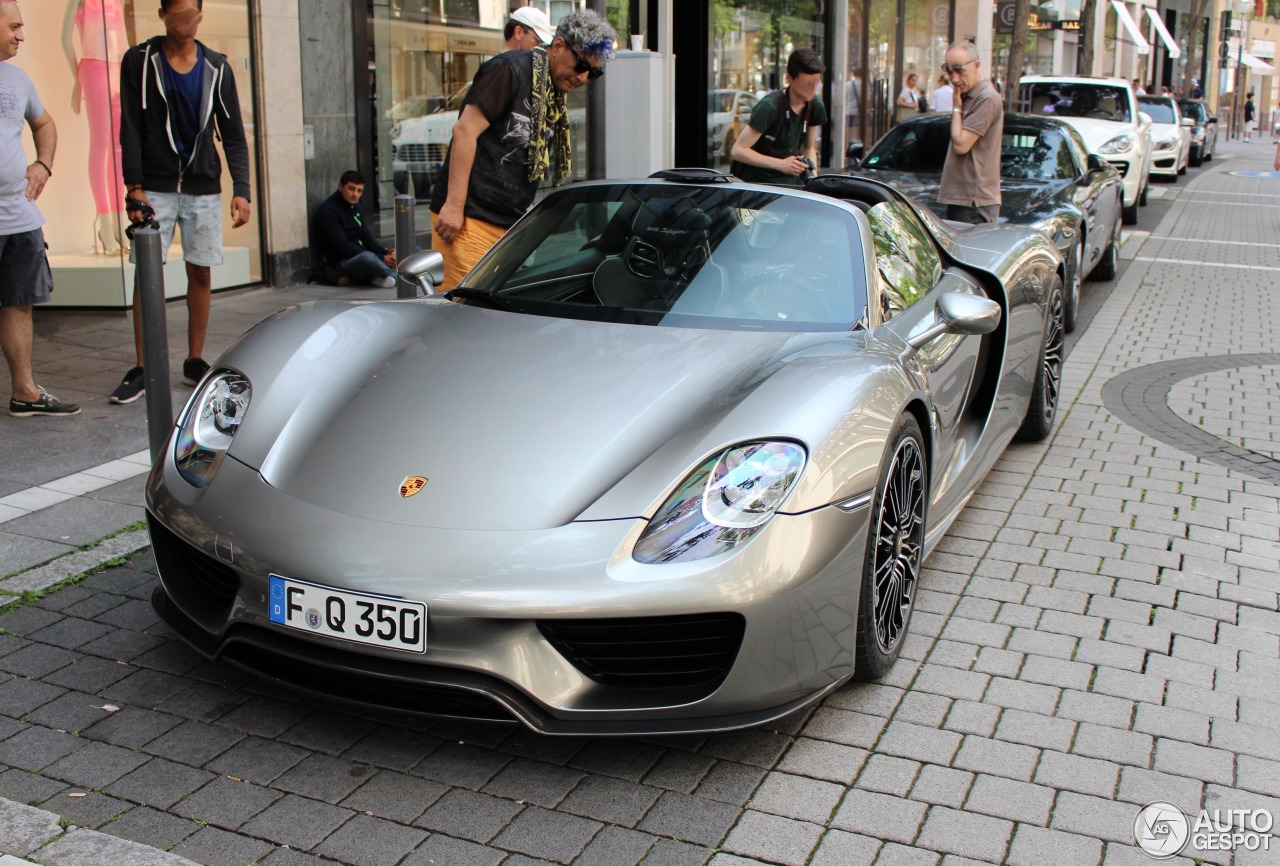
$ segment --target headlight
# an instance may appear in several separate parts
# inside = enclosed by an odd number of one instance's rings
[[[801,475],[806,461],[805,451],[797,444],[784,441],[754,441],[735,445],[712,457],[691,473],[657,512],[635,546],[633,557],[644,564],[700,560],[726,552],[745,542],[766,525],[785,501]]]
[[[392,141],[399,140],[402,130],[402,124],[396,123],[391,129],[389,134]]]
[[[1123,134],[1112,139],[1104,144],[1099,148],[1099,152],[1105,154],[1116,154],[1128,152],[1134,146],[1134,139],[1132,135],[1127,134]]]
[[[1154,149],[1158,151],[1175,149],[1177,145],[1177,139],[1171,139],[1157,142]]]
[[[251,386],[247,378],[233,371],[221,370],[209,377],[188,404],[179,426],[175,448],[175,463],[180,475],[189,483],[202,489],[211,481],[244,417],[251,399]]]
[[[723,135],[725,127],[725,123],[716,123],[714,127],[713,126],[712,138],[719,138]]]

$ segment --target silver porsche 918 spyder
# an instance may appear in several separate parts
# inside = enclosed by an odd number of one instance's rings
[[[531,210],[451,292],[414,300],[309,302],[274,314],[240,338],[195,390],[147,481],[147,511],[161,580],[152,604],[193,648],[283,686],[340,701],[432,715],[512,719],[544,733],[634,734],[723,730],[766,723],[819,699],[851,678],[875,679],[890,670],[906,639],[923,562],[1014,435],[1044,438],[1055,419],[1063,350],[1063,260],[1040,232],[1010,225],[954,230],[878,181],[836,175],[819,176],[803,191],[744,184],[713,173],[674,170],[641,181],[584,183],[553,192]]]

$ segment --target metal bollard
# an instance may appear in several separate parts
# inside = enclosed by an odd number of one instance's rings
[[[397,261],[416,251],[414,196],[403,194],[395,196],[394,203],[395,218],[394,229],[395,235],[394,239]],[[398,298],[414,298],[417,294],[416,287],[397,275],[396,284]]]
[[[174,418],[171,394],[165,307],[165,295],[160,232],[154,228],[139,228],[133,234],[132,241],[136,262],[134,291],[139,305],[143,348],[145,392],[150,453],[153,461],[161,452],[173,426]]]

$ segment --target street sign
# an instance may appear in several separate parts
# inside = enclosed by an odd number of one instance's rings
[[[1000,0],[998,6],[997,15],[996,32],[1000,34],[1013,34],[1017,11],[1017,4],[1016,0]]]

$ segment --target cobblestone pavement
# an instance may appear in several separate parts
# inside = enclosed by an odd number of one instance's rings
[[[1164,800],[1194,816],[1202,809],[1265,809],[1280,817],[1280,485],[1207,459],[1190,440],[1179,445],[1118,419],[1103,398],[1108,381],[1162,362],[1280,353],[1275,285],[1280,259],[1280,182],[1232,178],[1225,169],[1266,168],[1272,149],[1239,145],[1164,194],[1174,202],[1158,228],[1125,249],[1131,265],[1068,358],[1061,423],[1049,443],[1011,448],[927,564],[904,657],[883,682],[850,686],[774,727],[716,736],[623,740],[539,737],[514,726],[418,722],[334,711],[205,662],[170,636],[147,604],[155,566],[145,554],[0,615],[0,842],[0,866],[24,858],[44,864],[217,864],[397,866],[432,864],[814,864],[966,864],[1117,866],[1149,862],[1133,841],[1139,806]],[[1274,458],[1275,361],[1259,366],[1189,366],[1160,391],[1148,375],[1141,391],[1211,439]],[[1277,864],[1280,842],[1272,852],[1189,852],[1172,863]]]

